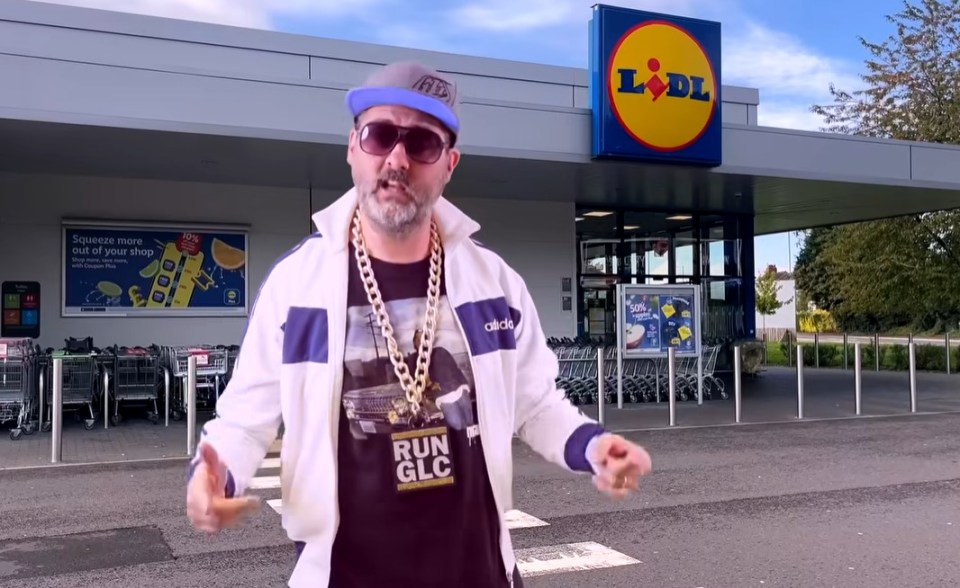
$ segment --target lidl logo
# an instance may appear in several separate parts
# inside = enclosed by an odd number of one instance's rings
[[[715,110],[716,84],[710,61],[696,39],[677,25],[661,21],[653,21],[638,25],[623,35],[611,55],[607,85],[614,114],[629,134],[641,143],[655,150],[672,151],[687,147],[696,141],[708,127]]]
[[[599,156],[628,156],[714,165],[719,165],[721,143],[719,57],[719,25],[618,8],[600,6],[594,21],[591,64],[594,104],[594,155]]]

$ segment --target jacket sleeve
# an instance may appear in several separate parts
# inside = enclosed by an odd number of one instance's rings
[[[245,491],[278,433],[281,422],[280,377],[282,358],[282,325],[285,314],[281,294],[283,290],[276,268],[265,279],[252,309],[230,381],[217,403],[217,416],[203,426],[199,446],[204,443],[212,445],[228,469],[227,496],[240,495]],[[191,474],[199,455],[199,449],[190,466]]]
[[[577,409],[556,385],[559,368],[558,360],[554,352],[548,347],[536,308],[526,286],[522,286],[519,298],[519,321],[515,326],[517,348],[516,387],[516,430],[520,438],[544,458],[571,471],[594,472],[586,457],[587,446],[593,438],[604,432],[604,428]]]

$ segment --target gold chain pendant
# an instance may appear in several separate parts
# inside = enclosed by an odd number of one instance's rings
[[[412,414],[416,416],[420,413],[429,375],[429,368],[435,336],[438,324],[438,312],[442,267],[441,258],[442,250],[437,223],[431,218],[431,238],[430,271],[427,290],[427,301],[420,345],[418,351],[415,375],[411,375],[397,344],[392,326],[378,284],[374,275],[361,230],[359,207],[354,214],[352,233],[356,259],[366,292],[367,298],[375,313],[389,352],[390,359],[397,377],[404,392]]]

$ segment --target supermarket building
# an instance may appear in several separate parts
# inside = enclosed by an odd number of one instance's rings
[[[456,76],[463,92],[462,160],[447,195],[484,226],[477,238],[500,254],[526,278],[548,336],[613,335],[613,286],[618,283],[697,283],[703,286],[704,338],[732,340],[755,336],[753,237],[762,234],[955,207],[960,200],[960,148],[758,127],[759,90],[721,85],[719,31],[709,22],[677,20],[661,31],[637,26],[636,14],[614,12],[595,33],[597,77],[588,70],[446,54],[14,0],[0,4],[0,280],[31,304],[3,304],[7,334],[27,331],[38,321],[40,346],[60,347],[66,337],[92,337],[96,345],[238,344],[252,299],[272,262],[313,230],[309,215],[333,201],[351,184],[344,151],[349,123],[342,95],[381,63],[413,58]],[[657,60],[644,55],[644,42],[658,35],[675,45]],[[163,272],[168,265],[180,273],[172,285]],[[202,262],[180,254],[203,249]],[[650,120],[674,121],[647,129]]]

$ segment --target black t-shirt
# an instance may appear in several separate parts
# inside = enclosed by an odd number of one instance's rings
[[[422,417],[411,425],[403,392],[358,271],[351,246],[347,322],[338,455],[340,522],[332,554],[331,588],[407,587],[428,588],[494,588],[507,586],[499,545],[499,521],[486,468],[478,430],[474,380],[466,347],[442,287],[437,326]],[[372,267],[394,331],[396,341],[412,378],[416,372],[415,332],[423,327],[430,259],[412,264],[392,264],[372,259]]]

